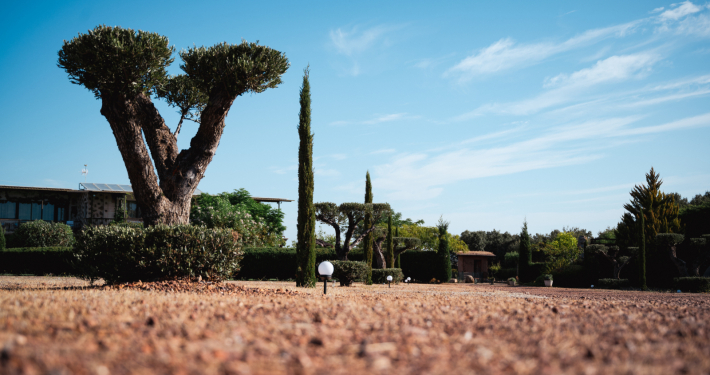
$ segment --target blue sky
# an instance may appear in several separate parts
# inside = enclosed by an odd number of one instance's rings
[[[219,150],[199,188],[212,194],[244,187],[255,196],[297,199],[298,95],[303,69],[310,63],[316,180],[315,201],[363,201],[365,172],[371,171],[375,202],[388,202],[405,216],[433,225],[440,215],[451,222],[451,231],[499,229],[517,233],[526,217],[532,232],[545,232],[573,225],[597,232],[618,222],[633,185],[642,183],[652,165],[665,181],[664,190],[690,196],[710,190],[710,3],[672,3],[659,1],[533,2],[290,2],[62,2],[9,3],[0,17],[0,33],[5,36],[0,61],[0,101],[3,115],[0,155],[0,185],[76,187],[84,164],[89,164],[89,182],[130,183],[109,126],[99,112],[100,104],[85,88],[72,84],[55,62],[63,41],[103,23],[165,34],[177,49],[223,42],[257,41],[284,52],[292,63],[279,88],[238,98],[232,106]],[[296,202],[284,204],[288,238],[295,239]],[[179,121],[175,111],[160,101],[157,106],[171,128]],[[181,132],[178,144],[185,149],[197,127],[188,123]],[[169,72],[179,73],[179,56]]]

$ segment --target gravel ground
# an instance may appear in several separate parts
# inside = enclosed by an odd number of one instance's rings
[[[520,287],[463,284],[370,286],[330,287],[327,295],[322,295],[322,283],[315,289],[298,289],[290,282],[231,282],[223,284],[169,282],[90,287],[83,281],[71,278],[35,277],[0,277],[0,374],[39,373],[64,374],[277,374],[570,374],[710,374],[710,336],[707,325],[710,315],[710,295]]]

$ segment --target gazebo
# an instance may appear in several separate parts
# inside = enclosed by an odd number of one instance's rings
[[[457,267],[459,279],[462,279],[469,275],[473,276],[474,279],[487,279],[489,274],[489,259],[492,263],[493,258],[495,258],[495,254],[487,251],[470,251],[465,253],[457,253],[458,260]]]

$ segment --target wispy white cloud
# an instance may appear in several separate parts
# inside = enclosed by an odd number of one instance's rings
[[[653,52],[646,52],[631,55],[613,56],[599,61],[592,66],[569,74],[562,74],[546,79],[543,85],[548,90],[532,98],[510,103],[500,103],[484,104],[475,110],[453,118],[456,122],[470,119],[486,113],[503,113],[517,115],[528,115],[552,107],[580,99],[580,95],[588,95],[591,87],[601,84],[622,81],[641,76],[649,71],[653,64],[660,60],[660,55]]]
[[[460,82],[465,82],[479,75],[488,74],[537,63],[556,54],[592,44],[604,39],[616,36],[622,36],[632,31],[641,21],[636,21],[628,23],[605,28],[589,30],[581,34],[560,43],[548,43],[518,44],[510,38],[504,38],[483,49],[465,58],[446,72],[444,76],[457,77]]]
[[[679,4],[673,4],[676,6],[673,8],[665,11],[659,15],[659,18],[664,21],[669,20],[677,20],[688,15],[700,12],[702,8],[694,4],[689,1],[685,1]]]
[[[335,121],[330,123],[330,125],[335,126],[339,126],[355,124],[373,125],[376,124],[391,122],[406,120],[413,120],[418,119],[422,116],[415,115],[411,115],[407,113],[394,113],[392,114],[377,115],[373,118],[368,120],[360,121]]]
[[[375,177],[372,182],[389,193],[388,199],[410,200],[421,200],[433,198],[440,194],[445,186],[460,181],[493,176],[512,174],[527,171],[588,163],[604,156],[598,146],[600,139],[633,139],[637,136],[700,127],[710,126],[710,113],[657,125],[633,127],[643,116],[632,116],[589,121],[575,125],[569,125],[549,129],[547,133],[527,140],[496,147],[473,149],[452,145],[455,150],[435,155],[424,153],[397,154],[389,163],[374,167]],[[608,190],[627,187],[623,185],[610,188]]]
[[[392,43],[388,37],[393,31],[401,28],[401,26],[385,25],[379,25],[367,28],[356,26],[346,29],[341,28],[330,30],[329,35],[330,43],[338,53],[347,57],[350,61],[350,66],[347,70],[348,74],[356,76],[362,72],[360,62],[365,54],[379,46],[386,46]]]

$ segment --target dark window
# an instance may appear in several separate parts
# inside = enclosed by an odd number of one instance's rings
[[[0,219],[15,219],[16,217],[16,213],[17,203],[15,202],[3,202],[5,203],[0,203]]]
[[[53,204],[44,204],[42,208],[42,220],[49,221],[54,221],[55,217],[54,206]]]
[[[22,220],[32,220],[32,204],[28,203],[19,203],[19,219]]]
[[[141,216],[140,208],[138,207],[137,202],[127,202],[126,205],[127,210],[127,214],[129,218],[140,218]]]

